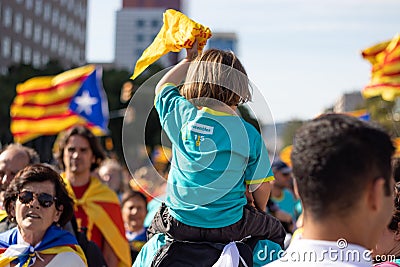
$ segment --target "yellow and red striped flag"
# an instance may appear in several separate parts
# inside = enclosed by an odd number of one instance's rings
[[[18,84],[16,89],[17,93],[10,110],[11,116],[11,131],[14,137],[14,141],[20,143],[24,143],[42,135],[53,135],[78,124],[82,124],[88,126],[96,135],[101,135],[107,133],[108,117],[108,105],[106,96],[102,87],[101,78],[101,70],[96,69],[95,65],[89,65],[70,70],[54,76],[35,77],[28,80],[21,84]]]
[[[363,89],[362,93],[365,98],[369,98],[381,95],[383,99],[387,101],[394,101],[396,97],[400,95],[400,36],[398,33],[392,40],[380,43],[366,49],[362,52],[362,56],[372,64],[371,79],[369,84]]]

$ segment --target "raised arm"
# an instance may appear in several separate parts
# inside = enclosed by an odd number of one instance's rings
[[[186,49],[187,53],[187,54],[186,58],[181,61],[166,73],[161,79],[158,83],[155,90],[155,94],[157,95],[161,89],[162,86],[167,83],[172,83],[176,85],[179,85],[181,81],[185,79],[189,66],[190,62],[198,55],[198,44],[197,40],[196,40],[191,48]]]
[[[265,183],[250,185],[250,192],[252,192],[252,195],[254,199],[254,204],[257,209],[265,212],[272,186],[269,182],[263,182]]]

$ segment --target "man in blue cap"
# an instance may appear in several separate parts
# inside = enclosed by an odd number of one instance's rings
[[[292,170],[287,164],[280,160],[275,160],[272,165],[272,169],[274,174],[275,180],[271,182],[273,186],[272,187],[270,199],[278,206],[280,210],[287,213],[291,216],[293,221],[295,221],[298,215],[296,212],[295,207],[297,202],[291,190],[293,181],[292,180]]]

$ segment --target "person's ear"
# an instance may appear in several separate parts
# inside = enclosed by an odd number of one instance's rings
[[[60,205],[60,206],[56,208],[56,212],[54,220],[54,222],[58,223],[59,220],[62,214],[64,208],[63,205]]]
[[[16,214],[15,209],[15,202],[11,202],[10,205],[10,216],[15,219],[16,215],[14,214]]]
[[[368,188],[368,200],[369,208],[374,211],[378,211],[383,208],[381,207],[384,205],[385,189],[385,181],[383,177],[379,177],[379,178],[373,180],[369,187]]]
[[[396,229],[395,234],[394,237],[395,241],[400,241],[400,222],[398,222],[397,225],[397,231]]]

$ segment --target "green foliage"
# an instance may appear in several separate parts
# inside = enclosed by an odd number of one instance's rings
[[[303,125],[304,121],[298,119],[294,119],[286,123],[286,125],[284,128],[282,136],[282,143],[283,141],[282,147],[285,147],[293,144],[293,140],[296,130]]]
[[[366,99],[366,105],[367,109],[371,116],[371,120],[376,122],[383,126],[393,137],[400,137],[400,124],[397,118],[398,116],[395,111],[396,107],[395,102],[383,100],[380,96]]]
[[[255,118],[254,118],[253,114],[251,114],[247,106],[243,105],[237,106],[242,118],[247,122],[254,126],[257,130],[259,132],[261,132],[260,128],[260,124],[258,120]]]

